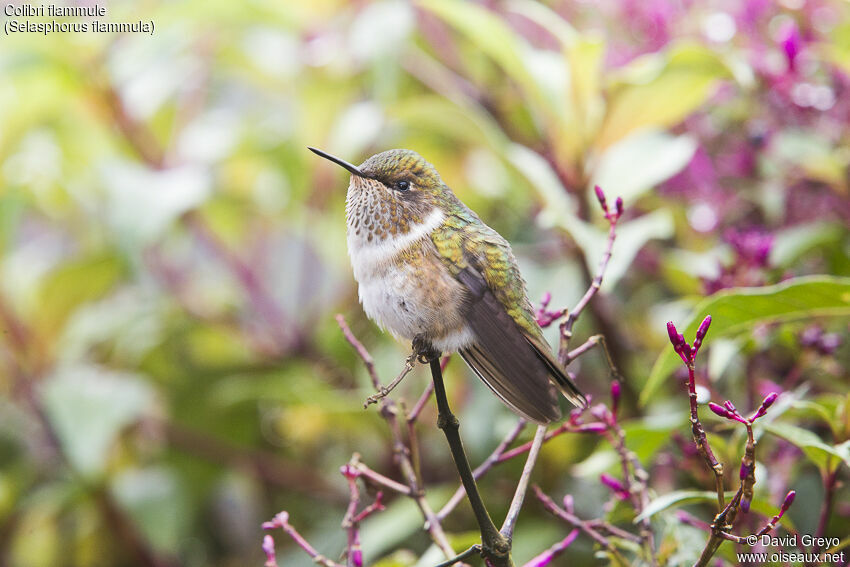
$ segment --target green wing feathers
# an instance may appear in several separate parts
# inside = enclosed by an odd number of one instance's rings
[[[560,413],[553,385],[571,402],[579,407],[586,404],[585,398],[565,373],[552,353],[534,316],[525,286],[509,244],[496,232],[482,223],[470,211],[448,217],[442,226],[432,233],[432,240],[443,262],[450,271],[467,289],[469,296],[465,317],[475,337],[475,344],[461,350],[460,354],[477,375],[516,413],[538,423],[546,423],[559,419]]]
[[[450,215],[442,226],[432,233],[432,239],[444,263],[455,277],[465,268],[472,266],[484,277],[488,287],[513,320],[530,335],[543,341],[542,332],[534,316],[533,308],[527,297],[525,282],[518,268],[516,260],[507,241],[496,232],[476,218],[470,218],[466,215]]]

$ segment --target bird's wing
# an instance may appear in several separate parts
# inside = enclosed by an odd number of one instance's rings
[[[445,227],[450,232],[435,231],[432,238],[445,263],[456,278],[464,285],[468,292],[464,314],[475,337],[474,343],[459,353],[484,382],[515,412],[535,422],[546,423],[559,419],[561,415],[553,383],[576,405],[584,405],[584,398],[555,360],[534,318],[516,262],[506,241],[485,225],[475,225],[475,235],[464,234],[466,227],[461,220],[456,225]],[[481,269],[485,261],[488,270]],[[457,247],[458,235],[462,245]]]
[[[470,291],[465,316],[475,338],[474,342],[467,348],[461,349],[460,354],[477,375],[514,411],[527,419],[540,423],[547,423],[559,419],[561,415],[555,391],[550,382],[547,370],[516,323],[508,314],[487,286],[483,277],[472,268],[466,268],[459,273],[459,279]]]

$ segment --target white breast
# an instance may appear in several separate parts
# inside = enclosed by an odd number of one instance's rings
[[[442,210],[434,209],[422,223],[413,225],[407,233],[381,240],[375,239],[371,242],[349,229],[347,237],[349,254],[355,279],[358,283],[359,298],[364,310],[371,319],[397,336],[409,339],[429,329],[430,308],[424,305],[418,305],[417,300],[422,294],[418,292],[424,282],[415,273],[415,267],[397,263],[396,258],[400,253],[424,239],[446,219]]]

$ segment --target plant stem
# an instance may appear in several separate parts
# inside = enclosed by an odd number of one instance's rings
[[[526,494],[528,487],[529,480],[545,437],[547,429],[545,425],[538,425],[523,471],[512,501],[507,515],[500,533],[510,541],[512,538],[516,522]]]
[[[513,561],[511,555],[511,542],[498,531],[491,518],[481,498],[459,434],[459,423],[457,419],[452,413],[448,403],[440,365],[439,356],[431,360],[430,365],[438,411],[438,426],[444,433],[449,444],[455,464],[479,525],[482,541],[482,553],[486,559],[496,567],[513,567]]]
[[[697,396],[695,381],[695,370],[693,362],[687,364],[689,377],[688,378],[688,383],[690,410],[690,418],[693,438],[698,450],[714,473],[716,489],[718,501],[718,509],[722,511],[725,506],[725,499],[723,483],[723,465],[716,459],[710,446],[704,429],[699,418]]]
[[[486,474],[494,465],[498,463],[500,458],[505,452],[510,444],[514,442],[525,427],[527,422],[522,418],[519,418],[516,425],[499,444],[495,450],[487,457],[487,459],[473,471],[473,477],[477,480]],[[465,494],[464,487],[461,485],[446,504],[442,507],[437,515],[440,519],[444,519],[460,502]]]

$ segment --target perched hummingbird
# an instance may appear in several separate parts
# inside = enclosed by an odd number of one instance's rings
[[[313,147],[309,150],[347,169],[352,175],[346,198],[347,244],[354,275],[359,287],[359,298],[367,315],[395,336],[412,340],[415,349],[446,353],[457,352],[494,393],[515,413],[536,423],[547,423],[561,418],[556,388],[577,407],[587,405],[584,397],[558,363],[537,322],[510,244],[456,197],[433,166],[413,150],[396,149],[378,153],[357,166]]]

